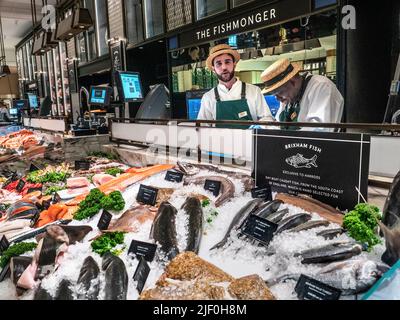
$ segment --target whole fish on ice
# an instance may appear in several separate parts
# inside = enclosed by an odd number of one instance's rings
[[[298,154],[295,155],[287,158],[285,159],[286,163],[294,167],[295,168],[311,168],[312,166],[317,168],[318,167],[316,163],[317,157],[317,155],[314,155],[312,158],[308,159],[303,156],[303,155],[298,153]]]
[[[191,251],[198,254],[200,246],[203,230],[203,212],[201,204],[198,199],[193,197],[188,197],[182,207],[182,208],[189,217],[189,230],[187,244],[185,251]]]
[[[109,251],[102,257],[102,268],[105,272],[105,300],[126,300],[127,296],[128,284],[128,276],[124,262],[118,257],[113,255]]]
[[[99,281],[97,281],[100,273],[99,267],[95,260],[89,255],[84,261],[81,269],[79,275],[77,283],[78,287],[77,291],[78,293],[78,299],[89,300],[97,300],[100,288],[99,287]]]

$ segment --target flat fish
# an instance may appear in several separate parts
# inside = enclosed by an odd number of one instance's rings
[[[344,242],[337,242],[322,246],[321,246],[307,250],[301,252],[300,255],[302,259],[302,264],[324,263],[343,260],[348,259],[354,256],[361,254],[362,250],[362,246],[356,243]]]
[[[78,299],[87,300],[97,300],[100,288],[99,283],[94,280],[99,277],[100,271],[99,267],[95,260],[89,255],[84,261],[81,269],[79,275],[77,282],[78,288]]]
[[[191,251],[198,254],[200,246],[203,230],[203,212],[201,204],[198,199],[193,197],[188,197],[182,207],[182,208],[189,217],[189,232],[187,242],[186,251]]]
[[[290,230],[290,232],[298,232],[306,230],[308,230],[316,228],[323,226],[327,226],[331,223],[329,221],[325,220],[312,220],[314,221],[309,221],[298,226]]]
[[[173,259],[179,252],[177,241],[176,226],[175,221],[177,212],[176,208],[172,206],[169,202],[163,202],[160,206],[156,216],[153,222],[150,234],[150,238],[154,240],[159,243],[163,252],[167,255],[168,259]]]
[[[72,285],[71,282],[65,279],[62,279],[60,283],[55,297],[54,300],[74,300],[73,297],[73,292],[71,288]]]
[[[322,230],[315,235],[323,237],[325,239],[329,239],[329,240],[334,238],[344,233],[344,229],[342,228],[336,228],[332,229]]]
[[[243,207],[238,211],[233,219],[230,224],[227,230],[223,239],[218,243],[209,249],[211,250],[215,249],[220,248],[225,245],[230,236],[231,231],[235,228],[239,228],[244,222],[251,213],[258,208],[259,205],[262,204],[263,200],[261,199],[255,199],[251,200]]]
[[[283,218],[289,211],[286,207],[285,209],[278,211],[268,216],[267,219],[268,220],[274,223],[279,223]]]
[[[10,260],[10,269],[11,273],[10,275],[12,282],[16,285],[18,281],[22,274],[31,263],[32,261],[32,257],[22,256],[18,256],[16,257],[12,257]]]
[[[153,221],[156,214],[156,210],[154,208],[153,210],[148,206],[138,205],[124,212],[116,221],[112,221],[109,226],[107,230],[102,232],[117,232],[115,231],[124,232],[137,232],[142,224],[143,224],[147,221]]]
[[[384,205],[383,212],[382,221],[385,226],[390,227],[394,226],[400,217],[400,170],[395,177],[391,186],[390,187],[389,192]]]
[[[118,257],[108,252],[103,256],[102,263],[102,268],[105,272],[105,300],[126,300],[127,295],[128,283],[128,276],[124,262]]]
[[[280,200],[274,200],[269,202],[268,202],[259,208],[254,214],[262,218],[268,218],[269,215],[276,212],[279,208],[281,204],[283,204],[284,203]]]
[[[276,234],[283,232],[283,231],[292,229],[310,220],[312,216],[306,213],[302,213],[291,216],[290,216],[281,221],[278,225],[278,229],[276,230]]]
[[[201,176],[203,177],[191,178],[185,178],[184,181],[184,185],[194,184],[197,185],[204,185],[205,181],[208,180],[218,181],[221,182],[221,187],[220,194],[216,200],[215,203],[215,207],[219,207],[234,197],[235,191],[235,187],[233,183],[227,178],[226,178],[219,176]]]
[[[397,222],[391,229],[384,224],[378,221],[379,226],[384,234],[385,241],[386,245],[386,249],[381,258],[383,262],[387,263],[388,265],[393,266],[400,258],[400,222]]]
[[[76,226],[60,225],[61,228],[65,231],[68,236],[69,240],[69,244],[74,244],[83,240],[87,234],[91,232],[93,230],[92,227],[86,225]]]

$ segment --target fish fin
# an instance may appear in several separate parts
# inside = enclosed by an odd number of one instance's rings
[[[315,156],[311,158],[312,161],[308,164],[311,165],[315,167],[319,167],[316,165],[317,155],[313,155]]]

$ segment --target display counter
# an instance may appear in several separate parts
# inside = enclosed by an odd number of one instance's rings
[[[24,127],[49,131],[61,133],[66,133],[67,129],[68,131],[68,126],[67,117],[58,117],[54,118],[40,117],[24,117],[23,119],[23,123]]]

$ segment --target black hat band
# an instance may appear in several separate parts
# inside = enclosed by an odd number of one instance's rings
[[[292,64],[288,64],[290,65],[281,73],[276,76],[270,80],[265,82],[266,87],[270,87],[274,85],[282,80],[294,70],[294,68]]]

